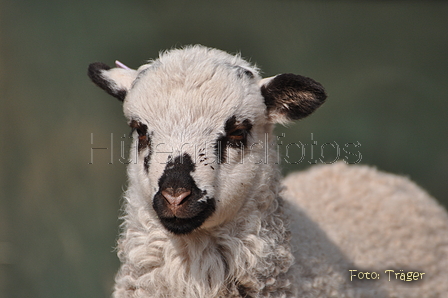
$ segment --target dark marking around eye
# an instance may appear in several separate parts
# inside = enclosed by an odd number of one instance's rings
[[[225,128],[227,143],[226,145],[232,147],[241,147],[241,143],[245,148],[247,145],[247,137],[250,133],[252,126],[251,122],[247,119],[243,120],[243,121],[238,123],[235,116],[233,116],[226,121]]]
[[[146,147],[150,150],[144,158],[143,166],[145,171],[147,172],[149,171],[150,159],[152,153],[151,146],[151,140],[150,136],[148,132],[147,125],[135,120],[132,120],[129,124],[132,130],[131,135],[136,131],[138,135],[138,146],[137,144],[138,152],[141,153]]]
[[[220,135],[217,139],[215,146],[215,153],[218,158],[218,163],[224,163],[227,153],[227,148],[232,148],[241,149],[247,146],[247,138],[250,133],[252,126],[250,120],[246,119],[241,122],[237,121],[235,116],[232,116],[226,121],[225,126],[225,135]]]
[[[132,132],[136,131],[138,135],[138,150],[139,152],[146,148],[150,146],[150,138],[148,134],[147,127],[146,125],[138,121],[134,120],[132,120],[129,125],[132,129]]]

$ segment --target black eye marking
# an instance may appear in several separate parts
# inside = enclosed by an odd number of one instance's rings
[[[132,120],[129,125],[132,129],[132,134],[135,130],[136,131],[138,135],[138,150],[139,152],[146,148],[150,146],[150,138],[148,134],[147,127],[146,125],[138,121],[134,120]]]
[[[247,146],[247,139],[250,134],[253,125],[250,120],[246,119],[242,121],[237,121],[235,116],[232,116],[226,121],[225,126],[225,135],[220,135],[217,140],[215,146],[215,152],[218,158],[218,163],[224,163],[227,153],[227,148],[230,147],[231,148],[242,149]]]
[[[243,146],[246,147],[247,145],[247,138],[250,133],[252,126],[251,122],[247,118],[241,122],[237,122],[235,116],[233,116],[227,120],[225,126],[225,130],[226,134],[225,137],[227,142],[226,146],[234,147],[234,148]]]

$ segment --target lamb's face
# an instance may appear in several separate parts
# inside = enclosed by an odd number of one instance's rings
[[[111,70],[102,64],[92,64],[88,72],[93,81],[112,95],[124,100],[123,107],[135,140],[131,155],[136,151],[137,161],[129,165],[130,183],[137,187],[149,210],[156,213],[164,227],[175,234],[187,234],[200,227],[206,229],[219,225],[234,217],[256,186],[256,177],[261,165],[266,159],[268,138],[274,122],[301,118],[309,114],[323,102],[325,94],[321,85],[310,79],[293,75],[284,75],[262,80],[256,69],[240,58],[220,51],[197,46],[181,50],[175,50],[162,55],[159,59],[136,70],[120,68]]]

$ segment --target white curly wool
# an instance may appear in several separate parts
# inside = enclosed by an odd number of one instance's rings
[[[164,52],[160,58],[133,70],[120,63],[113,69],[102,63],[93,63],[89,68],[89,77],[100,87],[123,102],[124,113],[133,131],[134,140],[128,172],[129,181],[125,197],[122,231],[118,243],[118,255],[122,264],[117,276],[113,298],[171,297],[176,298],[261,297],[448,297],[448,215],[437,202],[408,179],[380,172],[366,166],[349,166],[343,163],[315,167],[303,172],[290,175],[282,182],[277,162],[276,141],[273,131],[274,124],[306,117],[325,101],[326,96],[322,86],[310,78],[287,73],[262,80],[256,68],[237,56],[200,46],[194,46]]]

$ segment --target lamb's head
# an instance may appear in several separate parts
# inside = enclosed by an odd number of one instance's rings
[[[323,87],[312,79],[292,74],[284,74],[262,80],[256,68],[239,57],[221,51],[200,46],[194,46],[163,53],[158,59],[142,66],[136,70],[130,69],[118,63],[115,69],[101,63],[92,63],[89,68],[89,77],[100,87],[123,102],[124,113],[133,131],[134,144],[130,153],[137,152],[137,160],[130,163],[128,170],[130,187],[136,188],[139,195],[132,204],[140,206],[158,218],[166,229],[176,234],[187,234],[199,228],[210,229],[233,218],[258,186],[261,171],[273,166],[264,164],[268,153],[266,141],[272,132],[273,124],[306,117],[324,102],[326,95]]]

